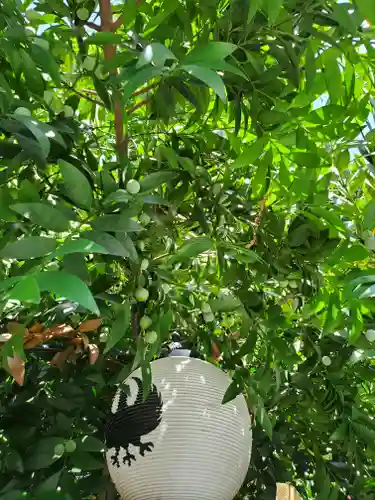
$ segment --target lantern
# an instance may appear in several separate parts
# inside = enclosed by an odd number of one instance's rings
[[[222,404],[223,397],[231,381],[230,377],[212,364],[195,358],[177,356],[158,359],[152,363],[152,385],[145,401],[143,395],[141,368],[136,369],[120,386],[113,400],[111,417],[106,426],[107,462],[111,477],[120,495],[123,500],[232,500],[243,483],[250,461],[252,438],[250,426],[251,420],[244,397],[240,395],[228,403]]]

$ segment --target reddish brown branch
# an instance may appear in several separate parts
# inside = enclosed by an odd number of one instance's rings
[[[152,100],[152,96],[140,101],[136,104],[130,108],[129,108],[125,111],[129,114],[133,113],[135,111],[141,107],[147,104]]]
[[[247,244],[247,248],[251,249],[253,246],[257,244],[257,232],[259,228],[266,205],[267,198],[268,196],[265,197],[265,198],[261,200],[260,204],[260,208],[259,212],[256,217],[254,223],[254,234],[252,239],[248,245]]]
[[[132,97],[136,97],[137,96],[145,93],[155,88],[160,84],[156,82],[149,85],[132,93]]]
[[[114,125],[116,136],[116,143],[117,153],[120,158],[126,155],[124,136],[123,109],[121,103],[121,98],[115,94],[114,97]],[[114,28],[113,26],[111,0],[100,0],[100,14],[102,31],[112,32]],[[106,44],[104,47],[104,57],[106,61],[111,60],[116,54],[116,46],[112,44]],[[117,70],[116,68],[110,71],[113,75],[117,75]]]
[[[112,31],[116,31],[123,23],[124,19],[124,17],[125,16],[121,15],[112,23]]]

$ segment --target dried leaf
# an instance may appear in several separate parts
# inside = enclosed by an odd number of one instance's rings
[[[89,332],[97,330],[100,326],[102,322],[102,318],[98,318],[94,319],[88,320],[82,323],[81,324],[79,327],[79,331],[83,333],[84,332]]]
[[[70,356],[74,354],[75,348],[74,346],[68,346],[64,351],[60,352],[57,353],[50,362],[51,366],[55,366],[59,368],[61,370],[64,364],[70,357]]]
[[[8,357],[7,360],[10,374],[14,377],[15,381],[21,386],[24,384],[25,370],[25,363],[23,359],[16,355],[13,357]]]
[[[60,324],[62,325],[58,325],[52,329],[51,330],[51,334],[53,337],[58,336],[65,336],[70,334],[75,331],[74,330],[72,326],[65,324]]]
[[[90,344],[88,345],[89,353],[89,360],[91,365],[95,364],[100,354],[98,346],[94,344]]]
[[[36,334],[26,341],[24,345],[25,349],[28,349],[36,347],[43,343],[43,342],[45,339],[43,335],[41,334]]]
[[[33,325],[28,329],[30,333],[40,333],[42,332],[44,328],[44,324],[40,323],[37,323]]]
[[[212,341],[211,346],[211,356],[216,360],[218,360],[220,358],[221,352],[218,346],[215,342]]]

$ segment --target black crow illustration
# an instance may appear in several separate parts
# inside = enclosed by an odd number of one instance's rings
[[[108,448],[115,448],[115,453],[111,457],[113,465],[120,467],[119,458],[120,447],[124,449],[126,453],[123,459],[124,465],[127,461],[129,467],[136,458],[129,450],[129,444],[139,447],[140,455],[144,457],[145,451],[151,451],[154,446],[152,442],[141,443],[141,437],[148,434],[158,427],[161,421],[163,404],[161,395],[158,391],[156,386],[153,384],[146,400],[143,400],[143,385],[141,380],[136,377],[132,377],[138,387],[138,391],[136,399],[133,405],[128,405],[129,387],[121,388],[119,402],[117,410],[107,423],[105,430],[105,440]]]

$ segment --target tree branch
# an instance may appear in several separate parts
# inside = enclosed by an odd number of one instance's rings
[[[152,100],[152,96],[151,96],[139,102],[130,108],[129,108],[125,111],[129,114],[133,113],[135,111],[141,107],[147,104]]]
[[[118,157],[122,158],[126,156],[126,151],[125,147],[124,134],[123,109],[121,101],[121,97],[118,93],[114,93],[113,97],[114,105],[114,125],[116,137],[116,146]],[[112,11],[111,0],[100,0],[100,14],[102,31],[111,32],[113,31]],[[112,44],[106,44],[104,47],[104,58],[108,61],[112,59],[116,54],[116,46]],[[112,75],[117,75],[117,70],[116,68],[110,71]]]
[[[92,22],[89,21],[85,23],[87,27],[88,27],[98,32],[102,31],[102,27]]]
[[[132,93],[132,97],[136,97],[137,96],[145,93],[155,88],[159,85],[159,82],[155,82],[157,83],[153,83],[134,92]]]
[[[266,203],[268,196],[268,195],[261,200],[260,204],[260,208],[259,212],[256,217],[254,223],[255,226],[254,231],[254,235],[252,239],[248,245],[246,247],[250,249],[257,244],[257,232],[259,228],[262,218],[264,212],[266,207]]]

